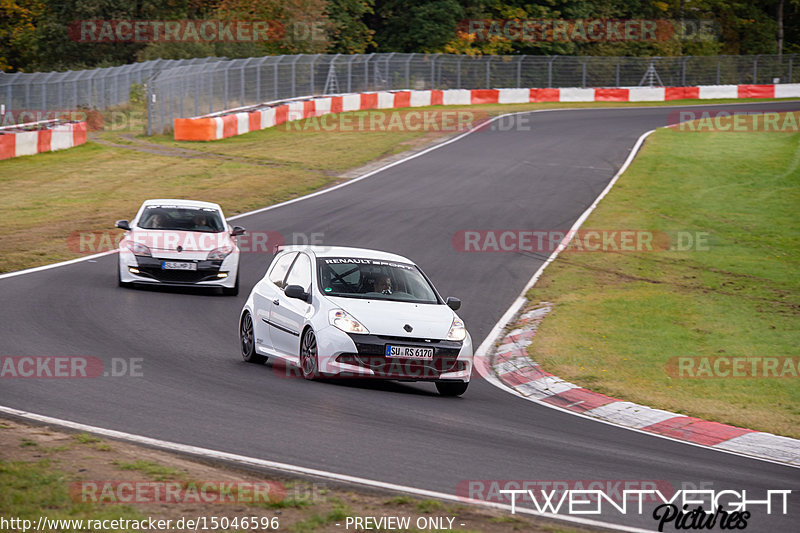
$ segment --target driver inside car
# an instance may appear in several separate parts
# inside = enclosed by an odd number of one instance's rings
[[[391,280],[389,276],[385,275],[381,275],[376,278],[374,285],[374,291],[377,292],[388,295],[392,294]]]

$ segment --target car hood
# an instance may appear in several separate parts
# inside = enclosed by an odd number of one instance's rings
[[[149,247],[152,251],[167,252],[177,251],[179,245],[182,251],[190,252],[195,251],[208,252],[216,248],[232,244],[232,240],[227,232],[212,233],[192,231],[162,230],[144,230],[138,229],[131,232],[128,238],[138,243]]]
[[[417,338],[443,339],[448,335],[455,314],[448,306],[440,304],[420,304],[401,302],[391,302],[376,300],[335,297],[327,297],[336,306],[342,308],[363,324],[371,334],[380,335],[402,336]],[[403,328],[408,324],[413,330],[409,332]]]

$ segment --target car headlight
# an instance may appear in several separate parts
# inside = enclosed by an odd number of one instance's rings
[[[126,246],[134,255],[139,256],[152,257],[150,248],[143,244],[132,241],[129,241]]]
[[[215,249],[210,252],[207,257],[207,260],[223,260],[229,255],[233,252],[234,248],[230,245],[225,245],[227,246],[222,246]]]
[[[333,326],[345,332],[349,333],[368,334],[369,332],[366,327],[351,315],[342,309],[334,309],[329,312],[329,323]]]
[[[464,324],[462,320],[458,318],[454,318],[450,329],[446,337],[446,340],[453,341],[463,341],[466,337],[467,332]]]

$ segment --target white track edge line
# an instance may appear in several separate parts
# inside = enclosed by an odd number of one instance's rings
[[[798,464],[781,461],[766,457],[704,445],[664,435],[626,426],[566,409],[531,397],[526,397],[504,383],[494,374],[488,361],[489,351],[514,317],[528,301],[526,294],[538,280],[545,269],[570,242],[575,233],[630,165],[648,136],[657,130],[651,130],[642,134],[634,145],[625,161],[606,187],[583,214],[579,217],[567,233],[569,239],[562,242],[537,270],[515,300],[495,325],[474,353],[477,362],[474,366],[485,380],[504,391],[528,401],[575,416],[650,436],[656,437],[700,448],[789,467],[800,468]]]
[[[294,474],[300,474],[329,479],[336,481],[401,492],[464,504],[470,504],[494,509],[510,511],[512,506],[495,502],[463,498],[450,494],[336,473],[234,454],[210,449],[177,443],[84,424],[37,414],[0,405],[0,412],[17,417],[38,422],[92,433],[170,451],[246,465],[266,468]],[[638,528],[571,516],[551,513],[541,513],[532,509],[516,506],[516,511],[522,514],[558,521],[635,533],[653,531]]]

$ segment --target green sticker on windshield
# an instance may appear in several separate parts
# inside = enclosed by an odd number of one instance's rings
[[[327,287],[323,290],[326,292],[331,292],[332,290],[332,288],[328,287]]]

